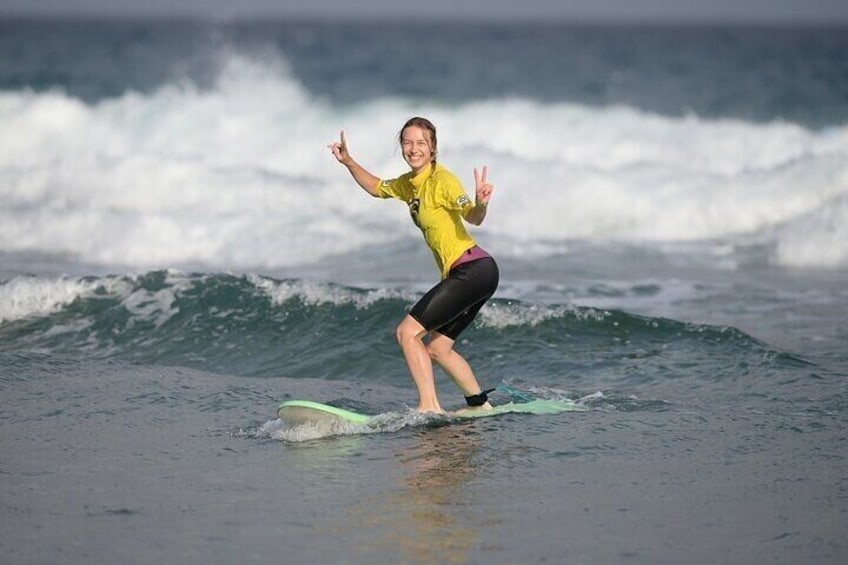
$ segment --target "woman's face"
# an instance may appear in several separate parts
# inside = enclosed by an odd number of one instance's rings
[[[428,131],[417,126],[409,126],[403,130],[401,137],[401,146],[404,159],[411,168],[415,175],[425,168],[432,160],[432,149],[430,136]]]

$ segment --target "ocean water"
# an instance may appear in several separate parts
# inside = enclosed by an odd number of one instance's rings
[[[548,25],[342,24],[295,22],[35,21],[0,20],[0,553],[3,563],[306,563],[844,563],[848,557],[848,52],[845,28],[652,27]],[[512,414],[463,422],[414,415],[415,392],[393,337],[394,326],[439,274],[402,204],[367,198],[325,149],[344,130],[354,157],[381,177],[405,172],[394,135],[410,115],[428,115],[439,128],[440,160],[471,186],[473,167],[487,164],[496,189],[486,223],[471,232],[500,262],[502,281],[498,292],[457,344],[498,404],[528,397],[572,400],[580,411],[544,416]],[[274,417],[277,403],[297,397],[384,416],[376,428],[287,428]],[[448,408],[463,404],[460,393],[438,372],[439,397]]]

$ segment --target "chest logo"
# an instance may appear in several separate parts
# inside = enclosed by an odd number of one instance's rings
[[[420,204],[420,198],[413,198],[408,201],[409,211],[412,219],[415,225],[420,228],[419,212]]]

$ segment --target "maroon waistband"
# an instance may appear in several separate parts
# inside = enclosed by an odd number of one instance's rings
[[[452,270],[465,263],[492,256],[479,246],[473,246],[462,253],[460,257],[452,263],[449,270]]]

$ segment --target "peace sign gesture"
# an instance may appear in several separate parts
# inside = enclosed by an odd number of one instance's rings
[[[487,182],[487,167],[483,165],[482,174],[479,174],[477,168],[474,168],[475,191],[476,195],[476,202],[484,206],[488,205],[494,186]]]

